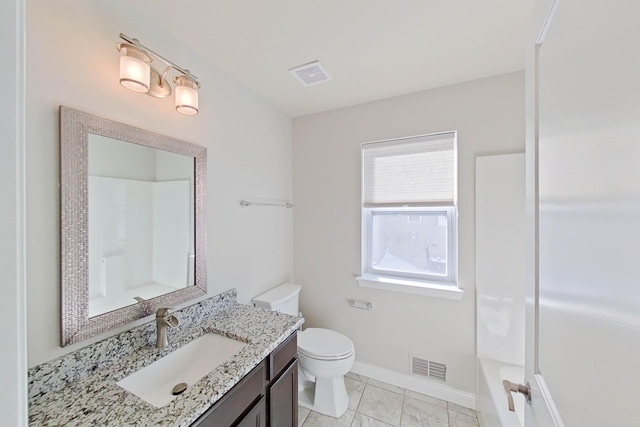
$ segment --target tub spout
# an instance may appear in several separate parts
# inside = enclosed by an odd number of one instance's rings
[[[531,403],[531,391],[530,386],[528,381],[524,384],[519,384],[513,383],[507,380],[503,380],[503,386],[508,399],[508,405],[509,411],[515,412],[515,407],[512,392],[516,392],[521,393],[526,397],[527,403]]]

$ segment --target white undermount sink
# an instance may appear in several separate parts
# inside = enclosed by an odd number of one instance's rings
[[[176,350],[162,358],[119,381],[118,385],[158,408],[162,407],[177,397],[171,393],[175,385],[186,382],[188,388],[242,349],[247,344],[213,333],[208,333]]]

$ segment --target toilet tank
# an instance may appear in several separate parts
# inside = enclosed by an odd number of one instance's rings
[[[301,286],[297,284],[288,283],[284,283],[252,299],[254,306],[280,312],[298,317],[298,310],[299,294]]]

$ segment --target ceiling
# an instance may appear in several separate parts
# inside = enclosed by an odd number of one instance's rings
[[[149,18],[225,73],[289,116],[294,117],[524,69],[524,37],[535,0],[197,0],[180,2],[165,0],[124,0],[131,6]],[[289,69],[319,59],[333,80],[305,88],[289,73]],[[206,77],[193,70],[205,86]]]

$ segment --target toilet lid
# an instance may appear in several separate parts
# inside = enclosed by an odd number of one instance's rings
[[[299,352],[311,357],[324,358],[339,358],[348,356],[354,352],[354,344],[349,338],[335,331],[319,328],[309,328],[298,334],[297,343]]]

